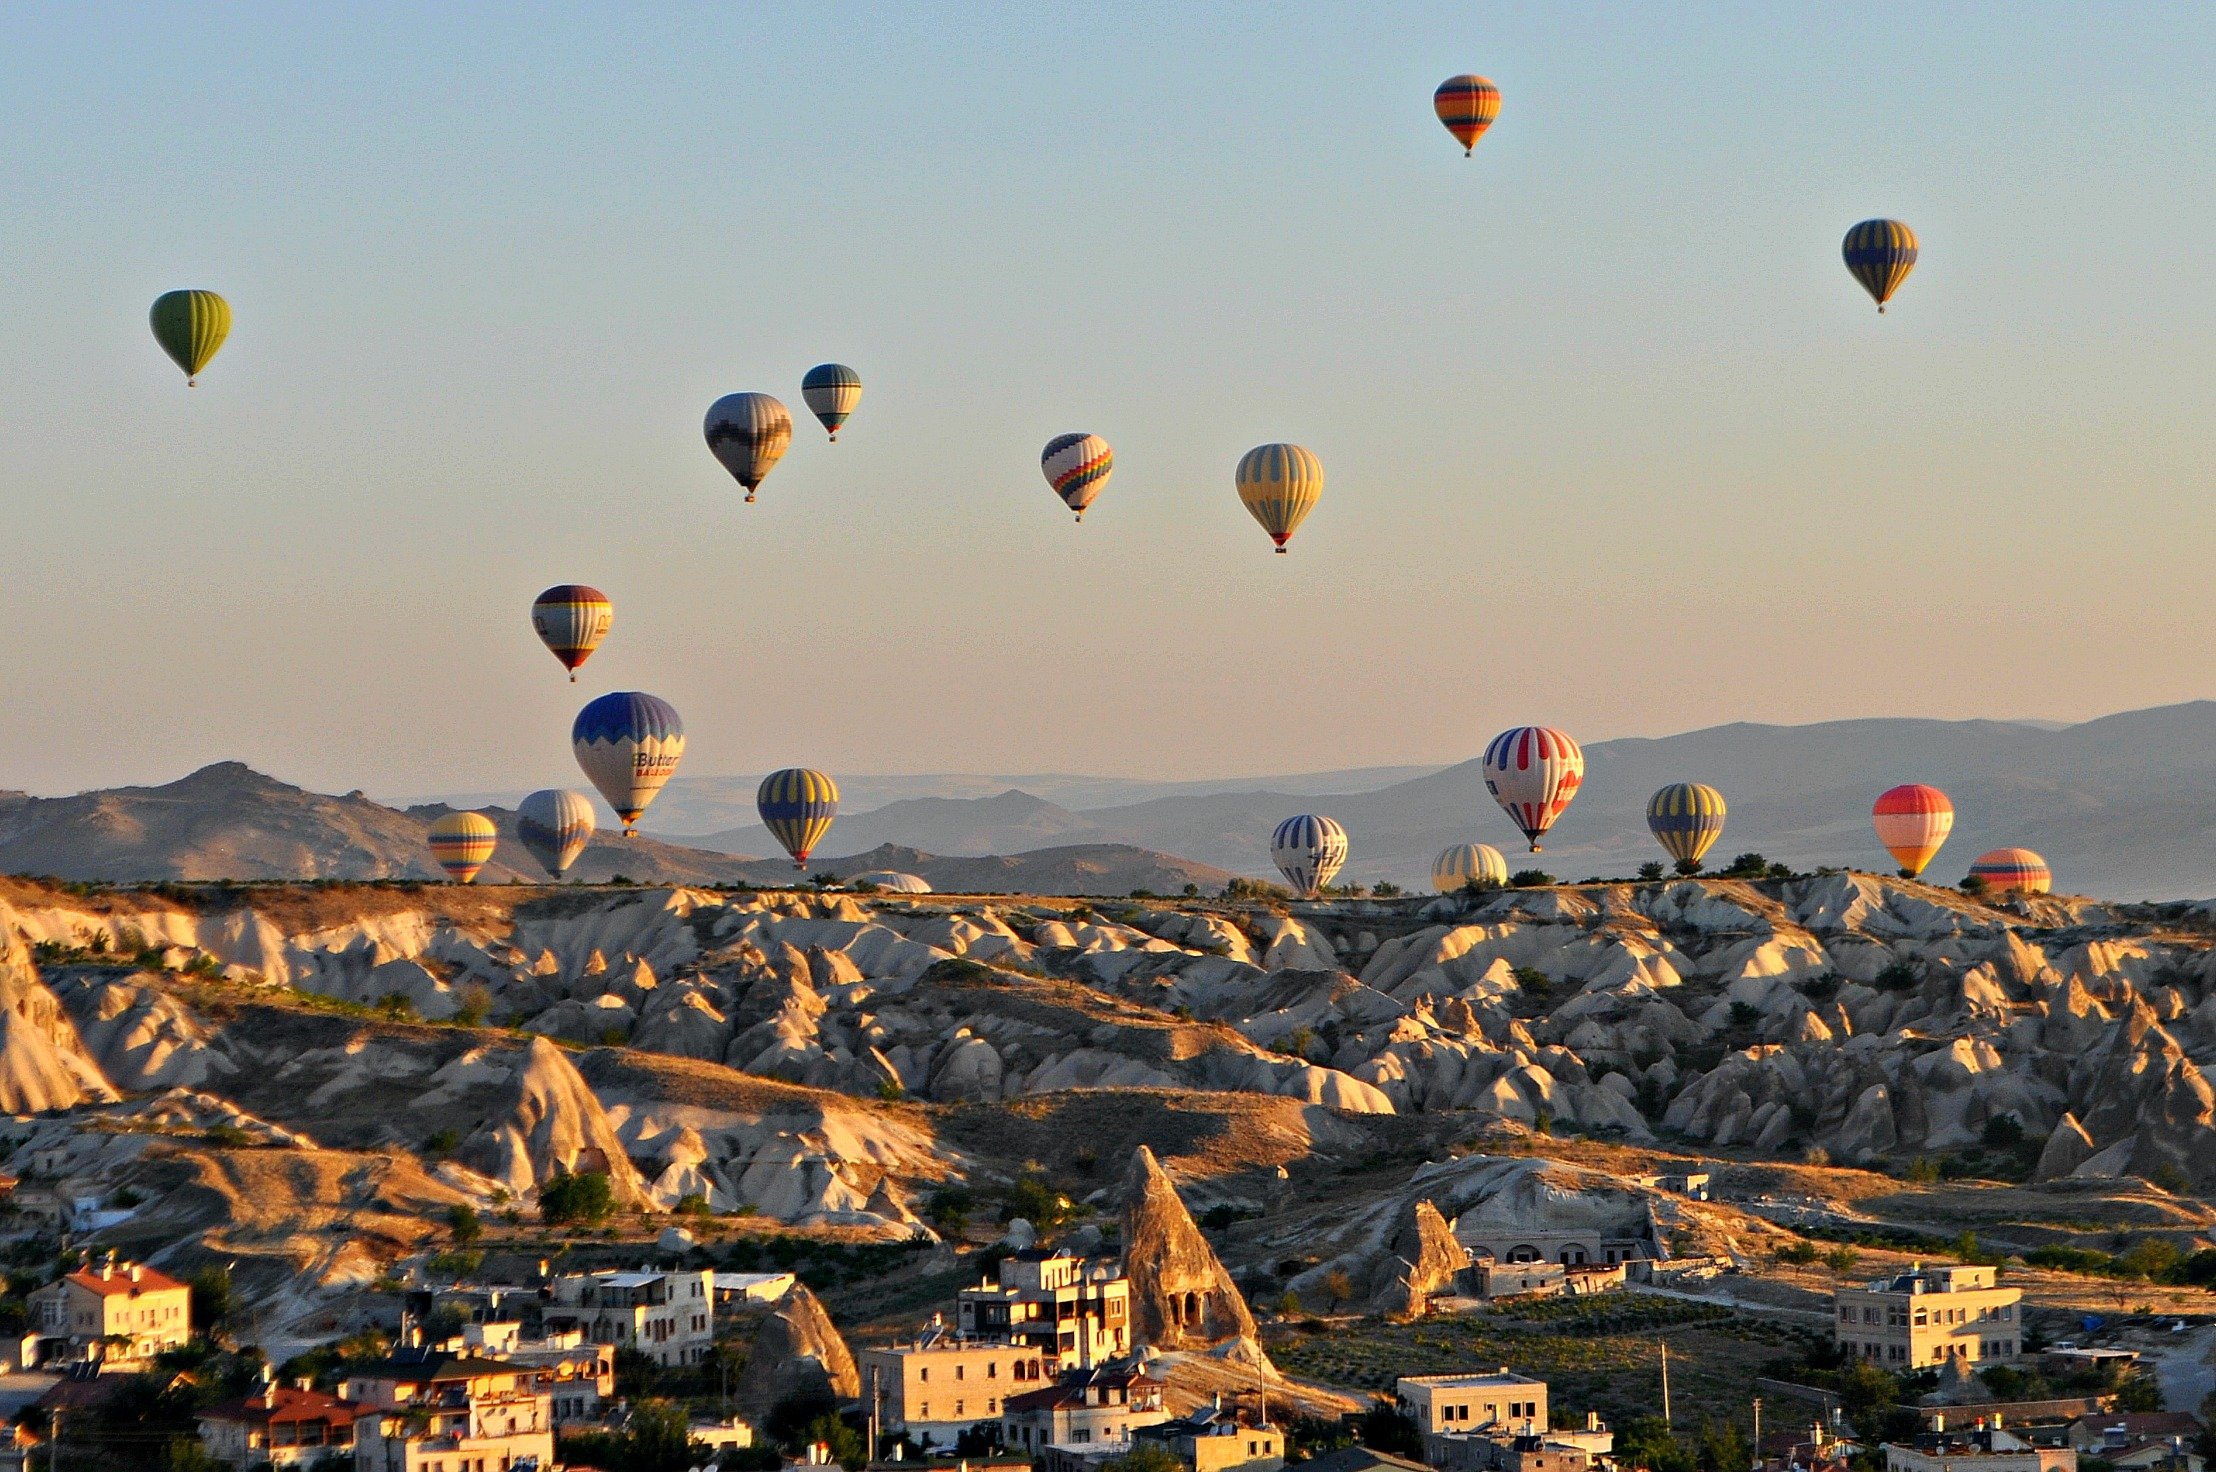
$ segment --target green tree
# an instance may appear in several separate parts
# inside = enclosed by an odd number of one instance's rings
[[[1509,882],[1510,886],[1516,888],[1531,888],[1548,887],[1557,883],[1556,877],[1541,869],[1534,868],[1518,871],[1511,875]]]
[[[2142,1369],[2133,1371],[2118,1382],[2116,1393],[2116,1409],[2125,1412],[2154,1412],[2166,1409],[2159,1379],[2149,1371]]]
[[[1828,1250],[1824,1255],[1825,1266],[1835,1275],[1842,1278],[1851,1277],[1859,1263],[1859,1254],[1852,1245],[1840,1244]]]
[[[1403,892],[1400,886],[1390,881],[1381,881],[1374,888],[1374,894],[1380,899],[1398,898]]]
[[[472,1028],[482,1026],[490,1015],[493,1004],[493,996],[489,989],[480,983],[473,982],[464,986],[459,993],[457,1011],[454,1019],[459,1025]]]
[[[1744,1472],[1751,1464],[1750,1450],[1745,1434],[1736,1422],[1720,1422],[1704,1417],[1696,1442],[1695,1457],[1702,1472]]]
[[[1660,881],[1664,876],[1665,872],[1663,864],[1659,861],[1648,861],[1639,865],[1637,876],[1641,881]]]
[[[1354,1430],[1361,1444],[1373,1450],[1401,1456],[1419,1457],[1422,1450],[1421,1434],[1414,1420],[1399,1413],[1393,1405],[1381,1401],[1374,1404],[1355,1418]]]
[[[482,1225],[477,1212],[468,1203],[460,1203],[451,1208],[446,1216],[452,1240],[459,1245],[466,1246],[476,1241],[482,1234]]]
[[[1699,1472],[1695,1452],[1683,1444],[1660,1417],[1649,1415],[1635,1418],[1617,1430],[1615,1441],[1615,1454],[1620,1464],[1653,1472]]]
[[[560,1173],[540,1187],[539,1202],[542,1219],[548,1224],[571,1223],[594,1225],[605,1219],[613,1209],[612,1188],[605,1173]]]
[[[189,1313],[192,1326],[202,1333],[210,1332],[227,1320],[234,1303],[232,1284],[228,1267],[220,1265],[208,1265],[195,1272],[189,1283]]]
[[[1133,1449],[1125,1456],[1109,1460],[1105,1465],[1107,1472],[1184,1472],[1184,1464],[1159,1441],[1147,1440],[1134,1440]]]
[[[1758,852],[1749,851],[1735,856],[1723,872],[1725,878],[1760,878],[1766,876],[1770,867],[1767,858]]]
[[[1855,1359],[1840,1370],[1838,1387],[1842,1409],[1863,1436],[1874,1435],[1882,1424],[1884,1417],[1900,1400],[1901,1388],[1898,1378],[1878,1365],[1867,1360]]]

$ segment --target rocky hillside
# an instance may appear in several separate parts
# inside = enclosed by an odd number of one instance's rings
[[[1758,884],[1686,881],[1282,907],[500,886],[168,886],[119,890],[0,882],[0,1106],[22,1118],[0,1141],[6,1169],[148,1198],[124,1234],[205,1220],[223,1192],[258,1189],[226,1151],[304,1152],[292,1196],[262,1209],[262,1251],[330,1284],[370,1273],[371,1249],[333,1256],[314,1224],[345,1208],[390,1218],[456,1201],[525,1202],[558,1171],[607,1170],[620,1200],[665,1209],[690,1196],[795,1228],[925,1236],[928,1197],[951,1184],[988,1192],[1044,1168],[1099,1211],[1135,1202],[1127,1232],[1165,1244],[1148,1290],[1155,1314],[1197,1313],[1206,1339],[1251,1327],[1180,1204],[1267,1212],[1229,1268],[1273,1278],[1290,1258],[1300,1292],[1342,1272],[1372,1307],[1407,1307],[1454,1269],[1454,1230],[1535,1218],[1647,1231],[1729,1252],[1767,1226],[1697,1211],[1620,1178],[1499,1153],[1498,1142],[1575,1135],[1684,1159],[1899,1170],[1919,1155],[2053,1185],[2082,1217],[2087,1190],[2147,1205],[2216,1186],[2216,930],[2207,911],[2039,899],[2001,909],[1913,883],[1844,874]],[[410,1234],[387,1221],[376,1239],[401,1252]],[[294,1179],[257,1155],[253,1182]]]

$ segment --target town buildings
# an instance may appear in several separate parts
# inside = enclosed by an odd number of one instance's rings
[[[206,1408],[196,1416],[201,1442],[212,1457],[234,1468],[247,1469],[267,1464],[279,1468],[301,1467],[355,1456],[354,1425],[366,1408],[315,1390],[304,1382],[290,1386],[267,1384],[255,1394]]]
[[[2078,1454],[2074,1449],[2036,1446],[2006,1430],[1981,1428],[1964,1431],[1939,1431],[1920,1436],[1911,1444],[1885,1443],[1886,1472],[2077,1472]]]
[[[141,1363],[164,1350],[184,1345],[191,1336],[189,1290],[187,1286],[147,1266],[117,1260],[112,1254],[98,1265],[79,1269],[29,1294],[29,1319],[40,1339],[41,1360],[97,1361],[116,1365]]]
[[[550,1302],[542,1313],[550,1335],[574,1329],[590,1341],[634,1350],[667,1367],[704,1361],[713,1345],[714,1272],[703,1269],[668,1271],[613,1271],[555,1276],[549,1283]]]
[[[957,1328],[963,1335],[1021,1343],[1037,1348],[1052,1374],[1071,1368],[1090,1368],[1132,1351],[1130,1289],[1119,1264],[1108,1258],[1082,1258],[1062,1249],[1027,1249],[1000,1260],[996,1279],[958,1291]]]
[[[554,1463],[552,1396],[539,1387],[534,1367],[436,1351],[402,1350],[389,1359],[352,1369],[340,1387],[341,1397],[363,1407],[355,1423],[355,1472],[535,1472]]]
[[[1843,1352],[1898,1368],[1926,1367],[1957,1359],[1965,1364],[2015,1358],[2021,1352],[2020,1289],[1998,1287],[1997,1269],[1989,1266],[1962,1265],[1927,1268],[1919,1264],[1908,1272],[1835,1290],[1835,1342]]]
[[[1494,1372],[1403,1377],[1396,1382],[1396,1396],[1401,1413],[1414,1419],[1421,1433],[1471,1431],[1491,1425],[1512,1432],[1529,1426],[1544,1431],[1549,1421],[1547,1382],[1515,1373],[1504,1367]]]
[[[1163,1401],[1164,1383],[1149,1376],[1135,1364],[1125,1363],[1066,1371],[1051,1384],[1006,1398],[1000,1419],[1002,1444],[1010,1450],[1042,1457],[1047,1448],[1058,1446],[1085,1448],[1128,1443],[1136,1430],[1169,1420]]]
[[[1268,1421],[1266,1415],[1225,1406],[1219,1398],[1214,1405],[1201,1408],[1187,1416],[1133,1428],[1132,1439],[1159,1442],[1192,1472],[1276,1472],[1284,1466],[1284,1433]]]
[[[912,1342],[858,1351],[856,1359],[866,1404],[873,1395],[882,1431],[906,1434],[918,1444],[951,1445],[962,1432],[981,1422],[1000,1422],[1006,1399],[1041,1387],[1048,1377],[1040,1350],[1034,1344],[966,1337],[934,1324]]]

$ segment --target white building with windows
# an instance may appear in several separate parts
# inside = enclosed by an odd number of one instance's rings
[[[575,1329],[589,1342],[636,1350],[664,1366],[697,1364],[706,1358],[714,1342],[714,1272],[705,1270],[615,1271],[558,1275],[548,1284],[552,1301],[543,1312],[549,1336]]]

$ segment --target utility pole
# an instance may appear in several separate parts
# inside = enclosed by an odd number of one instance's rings
[[[49,1464],[50,1472],[59,1472],[58,1463],[64,1412],[62,1407],[56,1406],[51,1413],[50,1422],[50,1451]]]
[[[1662,1410],[1666,1428],[1673,1428],[1669,1379],[1669,1355],[1666,1341],[1661,1341],[1661,1376]]]
[[[868,1432],[867,1461],[874,1462],[878,1459],[879,1449],[881,1392],[879,1366],[872,1364],[869,1373],[867,1428]]]
[[[1752,1400],[1753,1422],[1753,1460],[1756,1467],[1760,1467],[1762,1460],[1762,1433],[1761,1428],[1762,1398],[1756,1395]]]

